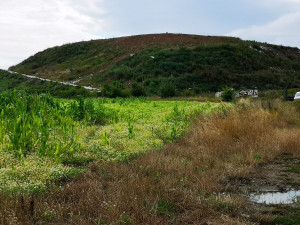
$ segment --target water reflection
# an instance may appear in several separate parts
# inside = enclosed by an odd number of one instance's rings
[[[289,190],[291,191],[283,192],[271,192],[256,194],[252,194],[249,196],[250,200],[257,203],[272,204],[291,204],[300,201],[300,191],[294,190]]]

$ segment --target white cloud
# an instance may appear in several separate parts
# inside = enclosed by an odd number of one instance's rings
[[[286,6],[292,10],[293,9],[295,9],[295,6],[299,6],[300,0],[254,0],[255,4],[265,6],[268,8],[279,7],[283,8],[282,7]]]
[[[291,2],[300,3],[300,0],[282,0],[286,2]]]
[[[262,25],[254,25],[247,27],[235,30],[225,35],[230,36],[234,36],[249,40],[254,40],[276,44],[300,47],[300,38],[299,40],[300,32],[299,28],[300,20],[300,0],[265,0],[257,3],[266,7],[275,7],[279,9],[284,8],[288,11],[283,14],[279,14],[278,17],[274,20]]]
[[[0,1],[0,8],[0,68],[6,68],[21,61],[31,55],[46,48],[71,42],[101,38],[93,34],[101,32],[103,21],[99,18],[104,12],[98,5],[99,1],[93,0],[84,1],[74,0],[53,0],[49,1],[39,0],[16,0],[12,1]]]
[[[270,43],[287,45],[300,47],[300,38],[299,40],[300,32],[299,26],[300,22],[300,11],[295,13],[290,13],[279,18],[273,21],[261,26],[253,26],[246,28],[236,30],[231,32],[226,35],[240,37],[244,39],[252,40],[256,40],[266,42],[270,42]]]
[[[300,22],[300,0],[243,0],[247,7],[243,7],[239,0],[229,0],[222,4],[217,0],[213,1],[195,0],[167,0],[163,1],[135,0],[49,0],[0,0],[0,68],[7,68],[46,48],[71,42],[101,38],[97,34],[113,37],[123,34],[127,35],[154,32],[183,32],[203,34],[219,34],[234,30],[226,35],[243,37],[241,38],[295,46],[300,46],[298,26]],[[233,30],[240,26],[241,29]],[[264,21],[272,21],[267,23]]]

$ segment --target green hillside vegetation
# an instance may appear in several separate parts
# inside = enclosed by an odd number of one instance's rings
[[[103,88],[105,84],[118,81],[128,88],[134,83],[138,83],[144,88],[144,92],[148,95],[163,95],[162,90],[166,83],[171,83],[177,91],[176,93],[181,95],[190,91],[197,93],[221,90],[225,85],[236,89],[257,87],[261,90],[296,88],[300,87],[300,49],[250,41],[243,41],[237,38],[221,37],[209,37],[193,35],[169,34],[153,34],[102,40],[96,40],[65,45],[48,49],[29,58],[10,69],[15,71],[57,80],[74,80],[80,78],[79,84]]]
[[[14,89],[23,90],[29,93],[49,93],[54,96],[62,98],[71,98],[75,97],[79,95],[90,96],[96,96],[96,93],[91,92],[79,86],[75,87],[76,86],[65,85],[55,82],[41,81],[43,80],[27,78],[19,74],[12,74],[4,70],[0,70],[0,80],[1,78],[0,87],[0,93],[5,91]]]
[[[248,46],[232,45],[224,45],[209,47],[201,46],[191,49],[184,47],[177,49],[169,49],[157,48],[143,51],[136,55],[125,59],[113,66],[105,72],[94,78],[97,83],[102,83],[109,79],[125,82],[131,80],[143,82],[146,89],[149,94],[158,94],[157,87],[164,83],[173,83],[177,89],[182,90],[190,88],[198,92],[216,91],[227,85],[237,89],[242,88],[252,88],[257,87],[262,90],[277,89],[288,87],[300,87],[300,64],[298,58],[277,58],[273,52],[260,53],[258,50],[249,50]]]
[[[42,52],[38,53],[34,56],[29,58],[20,64],[15,67],[10,68],[13,70],[29,74],[41,73],[41,77],[45,77],[60,80],[70,80],[75,79],[81,76],[94,72],[99,68],[107,63],[111,60],[118,55],[119,50],[113,50],[109,48],[104,44],[100,46],[95,40],[90,42],[82,42],[74,44],[67,44],[60,47],[56,47],[48,49]]]

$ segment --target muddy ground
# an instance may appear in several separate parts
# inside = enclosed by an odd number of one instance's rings
[[[255,203],[249,199],[249,195],[253,193],[280,192],[285,192],[291,190],[295,190],[300,191],[300,159],[293,158],[292,155],[284,154],[270,162],[258,165],[247,178],[232,178],[227,184],[224,191],[233,195],[241,196],[242,198],[246,199],[246,209],[243,209],[243,213],[242,216],[250,220],[259,224],[290,224],[295,225],[300,224],[300,198],[291,204],[273,204]]]

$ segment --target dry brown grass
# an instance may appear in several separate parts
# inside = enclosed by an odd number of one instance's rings
[[[226,115],[215,115],[205,118],[199,119],[184,137],[176,143],[168,145],[162,150],[148,153],[127,164],[119,163],[95,163],[91,165],[89,171],[69,182],[61,189],[53,190],[46,196],[36,197],[34,217],[20,209],[20,201],[8,199],[5,195],[0,197],[0,224],[143,224],[253,224],[240,219],[240,212],[245,206],[244,200],[240,198],[219,194],[225,187],[221,186],[231,177],[245,177],[256,164],[267,161],[284,152],[292,153],[296,157],[300,157],[300,145],[299,114],[291,107],[278,102],[267,103],[242,101],[230,112]]]

